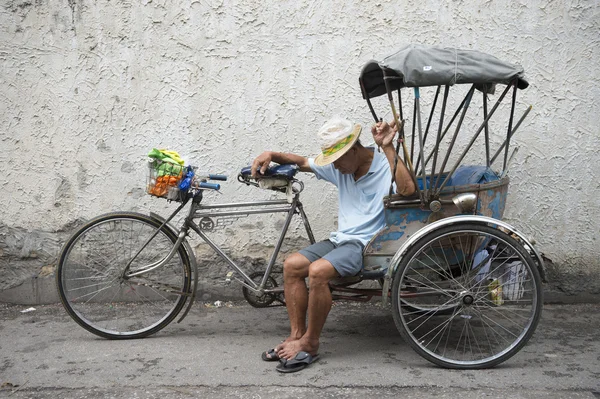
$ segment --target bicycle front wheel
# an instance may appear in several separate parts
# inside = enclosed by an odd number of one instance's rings
[[[141,338],[157,332],[171,322],[181,310],[191,292],[191,270],[189,257],[182,244],[165,264],[131,277],[124,274],[127,265],[129,271],[140,271],[149,265],[159,263],[173,249],[177,238],[171,230],[165,227],[159,230],[162,223],[143,214],[118,212],[102,215],[92,220],[78,230],[65,245],[60,255],[56,276],[56,280],[60,298],[70,316],[85,329],[101,337],[113,339]]]
[[[532,336],[541,315],[542,301],[541,279],[534,262],[527,250],[515,239],[502,231],[488,226],[473,224],[458,224],[436,230],[426,235],[410,248],[400,262],[394,278],[392,294],[393,314],[396,325],[404,339],[424,358],[438,365],[449,368],[472,369],[492,367],[508,359],[520,350]]]

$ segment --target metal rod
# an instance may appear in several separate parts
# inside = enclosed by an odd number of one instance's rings
[[[282,212],[286,212],[290,211],[291,207],[287,206],[289,207],[284,207],[265,209],[241,210],[218,212],[219,211],[208,212],[204,212],[198,211],[194,214],[194,218],[207,217],[233,216],[238,215],[263,214]]]
[[[275,263],[277,256],[279,252],[288,229],[292,218],[293,217],[297,207],[298,197],[296,196],[293,201],[285,221],[274,251],[272,255],[264,275],[261,281],[259,288],[264,288],[271,273],[271,271]]]
[[[439,95],[441,87],[442,86],[438,86],[436,92],[428,120],[424,135],[423,142],[423,146],[425,146],[428,135],[428,134],[434,113]],[[418,171],[419,167],[420,161],[424,160],[423,156],[419,155],[418,160],[417,158],[416,168]],[[422,168],[426,168],[426,163],[422,163]]]
[[[439,188],[439,193],[442,190],[449,180],[451,176],[458,167],[477,138],[489,120],[494,114],[499,105],[507,93],[511,86],[508,85],[500,97],[497,101],[487,117],[485,119],[482,125],[478,129],[465,149],[457,161],[452,169],[448,174]]]
[[[403,115],[403,109],[402,100],[401,91],[399,88],[397,91],[398,94],[399,110],[400,119],[403,120],[404,120]]]
[[[186,199],[181,205],[177,207],[177,208],[157,229],[152,236],[148,238],[144,244],[130,260],[125,267],[123,271],[121,276],[124,277],[129,270],[133,262],[140,254],[158,234],[163,228],[163,227],[167,225],[170,220],[174,218],[175,215],[179,213],[179,212],[187,203],[189,199]],[[190,208],[190,215],[193,209],[193,204]],[[181,242],[178,240],[176,245],[180,245]]]
[[[511,133],[510,137],[512,138],[516,131],[520,126],[523,121],[531,110],[532,106],[530,105],[526,110],[519,120],[517,124],[514,127]],[[492,158],[490,162],[490,167],[494,162],[500,153],[504,148],[506,144],[506,139],[497,151]]]
[[[411,144],[410,159],[414,159],[415,134],[416,130],[417,106],[418,100],[418,96],[417,98],[416,94],[413,103],[413,114],[411,132]],[[417,172],[418,166],[418,164],[415,168],[415,173]]]
[[[415,99],[415,104],[417,120],[418,130],[418,134],[420,150],[420,158],[424,158],[424,154],[423,150],[424,144],[422,128],[421,120],[420,103],[420,91],[418,87],[414,87]],[[426,173],[425,168],[422,168],[422,175],[421,175],[423,183],[423,196],[426,201],[427,198],[427,192],[428,192],[427,188]]]
[[[238,272],[251,287],[255,289],[257,285],[250,277],[246,275],[240,267],[232,260],[212,241],[211,241],[207,235],[203,233],[201,229],[194,223],[190,221],[190,226],[210,247],[219,255],[232,267]]]
[[[431,178],[432,182],[435,175],[435,172],[439,147],[442,137],[441,132],[442,132],[445,113],[449,91],[449,85],[445,86],[444,96],[438,129],[435,147],[434,148],[434,156],[431,173]],[[423,164],[426,165],[427,161]],[[434,188],[435,190],[435,185]]]
[[[315,243],[315,239],[308,219],[304,211],[302,203],[298,201],[297,207],[304,224],[310,243],[313,244]]]
[[[517,153],[519,149],[519,147],[515,147],[512,152],[510,157],[508,160],[507,167],[502,173],[500,177],[500,179],[504,178],[507,174],[508,173],[508,169],[510,166],[514,157]]]
[[[438,184],[445,168],[456,140],[461,127],[465,117],[467,111],[469,107],[472,96],[475,89],[475,85],[472,85],[465,99],[466,99],[461,116],[457,125],[452,139],[443,162],[441,166],[440,171],[436,179],[435,185],[432,187],[435,187],[435,193],[438,195],[442,188],[438,188]]]
[[[397,141],[395,148],[395,152],[394,165],[391,178],[389,191],[388,195],[391,197],[393,193],[393,186],[395,181],[395,177],[397,169],[399,156],[399,150],[404,137],[404,126],[403,111],[401,90],[399,87],[397,91],[398,96],[400,119],[402,122],[402,126],[398,128],[398,132],[399,138]]]
[[[490,156],[489,135],[489,125],[487,122],[485,125],[485,138],[486,160],[486,166],[490,168]],[[487,93],[484,91],[482,92],[483,96],[483,105],[484,119],[486,119],[488,114],[487,103]]]
[[[469,93],[467,93],[458,107],[450,121],[444,130],[440,138],[440,142],[445,136],[448,131],[454,122],[454,121],[461,111],[466,103]],[[438,150],[437,146],[436,147],[429,155],[425,162],[426,165],[434,154],[437,156],[437,150]],[[449,90],[449,86],[447,84],[446,88],[448,92]]]
[[[220,208],[243,207],[253,206],[272,205],[279,205],[288,204],[287,200],[268,200],[264,201],[248,202],[235,203],[219,204],[214,204],[200,205],[197,210],[205,209]]]
[[[373,107],[369,97],[364,86],[364,81],[360,78],[359,79],[359,85],[361,89],[363,96],[366,100],[371,113],[375,121],[376,122],[380,121],[379,120]]]
[[[123,277],[128,278],[144,274],[158,268],[163,266],[172,259],[175,254],[178,250],[186,236],[186,234],[182,232],[179,236],[176,242],[167,255],[162,259],[148,265],[142,267],[132,272],[128,272],[124,273]]]
[[[513,92],[511,109],[508,128],[507,131],[507,136],[505,150],[504,160],[503,167],[503,171],[507,170],[508,152],[510,144],[510,140],[515,108],[516,103],[517,87],[517,82],[516,78],[513,82]]]
[[[408,150],[404,138],[400,137],[403,150],[404,158],[404,162],[407,167],[412,180],[415,186],[415,188],[419,196],[421,196],[421,194],[416,178],[414,170]],[[403,119],[401,126],[398,116],[393,100],[393,98],[388,80],[389,78],[385,76],[385,70],[384,73],[384,81],[389,100],[393,115],[397,127],[398,125],[398,130],[403,129]],[[394,158],[396,159],[392,179],[395,179],[395,175],[397,163],[397,157]]]

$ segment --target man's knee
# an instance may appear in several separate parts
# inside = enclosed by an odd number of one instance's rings
[[[286,258],[284,262],[283,268],[284,272],[284,277],[299,277],[304,278],[308,276],[308,272],[310,261],[306,257],[299,253],[294,253]]]
[[[320,259],[310,264],[308,271],[309,282],[311,285],[320,284],[328,284],[330,280],[340,276],[339,275],[333,265],[328,261],[324,259]]]

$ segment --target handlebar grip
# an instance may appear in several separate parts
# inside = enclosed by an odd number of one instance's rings
[[[218,190],[220,190],[220,184],[208,183],[204,182],[200,182],[199,185],[200,188]]]
[[[227,176],[223,175],[215,174],[210,174],[209,173],[208,178],[212,180],[227,181]]]

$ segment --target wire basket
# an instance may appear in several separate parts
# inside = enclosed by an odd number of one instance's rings
[[[184,176],[185,166],[156,159],[150,159],[148,163],[147,193],[153,196],[177,201],[180,200],[180,192],[178,185]]]

